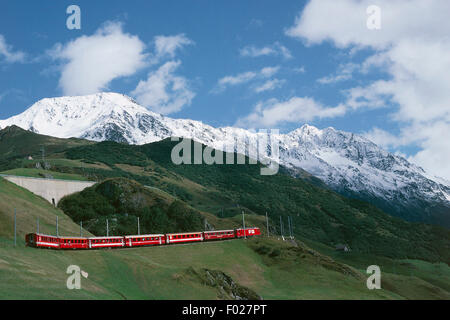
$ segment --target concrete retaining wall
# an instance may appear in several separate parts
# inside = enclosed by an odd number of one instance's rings
[[[80,191],[95,184],[95,182],[89,181],[60,180],[56,179],[48,179],[27,177],[4,175],[2,177],[11,182],[30,191],[35,194],[40,196],[47,200],[52,204],[57,205],[60,199],[67,195],[75,193]]]

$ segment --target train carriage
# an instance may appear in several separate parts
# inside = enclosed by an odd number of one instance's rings
[[[92,237],[88,238],[89,244],[89,248],[114,248],[123,247],[125,246],[124,237],[122,236],[113,236],[109,237]]]
[[[237,238],[248,237],[259,235],[261,234],[260,231],[260,229],[255,227],[249,227],[251,228],[247,228],[243,229],[243,228],[235,230],[235,235]]]
[[[149,234],[147,235],[138,235],[126,236],[124,237],[125,241],[125,246],[128,247],[142,246],[155,245],[162,245],[166,243],[166,236],[163,234]]]
[[[59,242],[59,248],[64,249],[86,249],[89,247],[89,243],[88,238],[78,237],[60,237],[58,238]]]
[[[176,243],[183,243],[196,242],[203,241],[203,232],[193,232],[189,233],[178,233],[166,234],[166,242],[167,244]]]
[[[217,230],[213,231],[207,231],[203,232],[204,236],[204,240],[218,240],[231,239],[235,238],[235,234],[234,230]]]
[[[31,233],[26,235],[26,242],[27,246],[35,247],[40,248],[48,248],[59,249],[60,247],[59,241],[58,237],[42,234]]]

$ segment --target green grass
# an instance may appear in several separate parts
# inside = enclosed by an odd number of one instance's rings
[[[43,199],[5,180],[0,178],[0,299],[216,299],[218,295],[217,289],[202,284],[185,276],[187,268],[219,270],[229,275],[238,283],[251,289],[266,299],[399,299],[411,296],[419,298],[448,298],[448,292],[416,276],[412,282],[408,280],[410,276],[387,275],[393,290],[370,291],[366,288],[364,274],[356,270],[349,275],[347,266],[315,251],[292,251],[292,245],[275,240],[258,239],[193,244],[132,249],[81,251],[58,251],[24,247],[24,234],[35,231],[36,219],[40,220],[41,233],[54,234],[55,216],[59,217],[61,235],[78,235],[79,227],[70,218]],[[73,263],[89,273],[88,279],[82,279],[82,290],[67,290],[66,285],[66,268]],[[255,246],[263,245],[282,251],[276,258],[256,252]],[[13,247],[13,209],[17,208],[18,226],[18,247]],[[248,224],[255,225],[264,223],[260,216],[247,215]],[[429,271],[430,265],[422,262],[414,262],[424,275]],[[238,224],[238,217],[234,217],[231,221],[222,223]]]
[[[299,273],[308,272],[301,278],[292,277],[292,274],[265,266],[259,256],[246,246],[243,240],[234,241],[132,249],[85,251],[54,251],[29,248],[0,248],[0,276],[2,280],[0,294],[1,299],[118,299],[216,299],[216,289],[183,278],[183,273],[188,267],[220,270],[231,276],[235,281],[254,290],[265,298],[285,298],[292,299],[301,297],[308,298],[344,297],[351,298],[382,298],[386,296],[364,289],[363,285],[338,273],[320,269],[299,269]],[[65,269],[72,264],[78,265],[89,274],[88,280],[82,279],[83,290],[67,290]],[[322,279],[328,279],[332,283],[321,285]]]
[[[317,253],[298,255],[292,254],[289,244],[261,239],[256,241],[252,239],[182,245],[128,249],[84,251],[61,251],[5,246],[0,247],[0,299],[217,299],[217,290],[185,277],[186,270],[191,267],[195,269],[205,268],[222,271],[232,277],[234,281],[253,290],[265,299],[428,299],[450,299],[449,293],[417,277],[404,276],[382,273],[382,287],[390,286],[381,290],[367,290],[363,273],[354,270],[354,275],[345,274],[346,266],[332,261]],[[88,279],[82,278],[82,290],[70,290],[66,289],[67,267],[73,263],[89,274]],[[253,250],[253,246],[262,244],[283,248],[281,255],[275,259],[259,254]]]
[[[14,168],[16,169],[5,170],[7,171],[0,172],[1,174],[10,175],[39,178],[52,177],[55,179],[70,180],[76,180],[85,181],[89,180],[85,177],[77,174],[63,173],[49,170],[30,168]]]

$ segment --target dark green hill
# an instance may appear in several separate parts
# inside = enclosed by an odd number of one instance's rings
[[[203,230],[204,224],[203,217],[198,212],[181,201],[171,199],[164,197],[134,181],[123,178],[115,178],[106,180],[82,191],[65,197],[57,205],[78,224],[81,220],[85,228],[93,234],[102,235],[106,234],[106,220],[108,218],[110,234],[120,235],[137,234],[137,217],[140,218],[141,234],[175,232],[199,230]]]
[[[63,139],[37,134],[23,129],[17,126],[13,125],[0,130],[0,168],[3,170],[12,169],[21,163],[13,160],[30,156],[40,156],[42,147],[45,147],[45,152],[48,154],[67,150],[68,148],[85,145],[94,143],[86,140],[73,138],[67,139]]]
[[[329,190],[315,185],[304,179],[292,178],[283,167],[278,174],[271,176],[260,176],[261,164],[230,165],[226,164],[175,165],[171,160],[171,151],[176,143],[168,139],[155,143],[139,146],[106,142],[73,148],[66,152],[66,156],[71,159],[105,163],[113,169],[109,172],[96,170],[98,177],[111,175],[126,176],[147,185],[155,186],[187,201],[192,206],[221,215],[220,207],[240,207],[235,210],[230,210],[228,214],[238,214],[242,208],[263,215],[267,212],[271,220],[272,231],[279,233],[280,215],[284,222],[285,236],[287,232],[287,215],[292,218],[294,235],[330,245],[346,243],[355,251],[400,258],[415,258],[434,261],[450,261],[450,232],[442,228],[418,223],[410,223],[388,215],[379,209],[362,201],[348,199]]]

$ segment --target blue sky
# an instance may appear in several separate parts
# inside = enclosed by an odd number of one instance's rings
[[[322,128],[330,126],[343,130],[363,134],[392,151],[401,153],[438,175],[450,177],[447,161],[450,152],[439,137],[449,132],[448,99],[433,93],[433,102],[426,107],[437,112],[424,111],[424,104],[430,101],[431,92],[422,88],[436,88],[426,71],[448,67],[445,56],[449,23],[442,17],[442,26],[437,34],[432,25],[440,21],[442,12],[448,12],[448,5],[438,1],[431,1],[424,18],[418,0],[410,2],[400,1],[390,6],[388,1],[374,1],[381,9],[381,19],[386,9],[390,13],[379,30],[369,30],[365,24],[369,16],[365,10],[373,1],[342,0],[338,6],[336,1],[270,1],[266,0],[230,1],[37,1],[5,0],[0,7],[0,120],[20,113],[41,98],[68,95],[85,94],[101,91],[112,91],[130,95],[147,108],[173,117],[199,120],[214,126],[237,126],[263,128],[278,128],[284,133],[307,123]],[[66,8],[73,3],[81,8],[81,30],[68,30]],[[88,60],[97,56],[104,46],[97,39],[105,40],[105,44],[124,51],[93,62]],[[421,65],[427,56],[426,48],[431,45],[424,40],[443,47],[433,51],[437,58],[433,65]],[[450,81],[440,78],[438,89],[445,89]],[[416,18],[414,26],[405,26],[412,16]],[[409,56],[408,48],[414,48],[417,55]],[[423,129],[431,126],[436,129],[429,132]],[[410,17],[401,16],[406,10]]]

